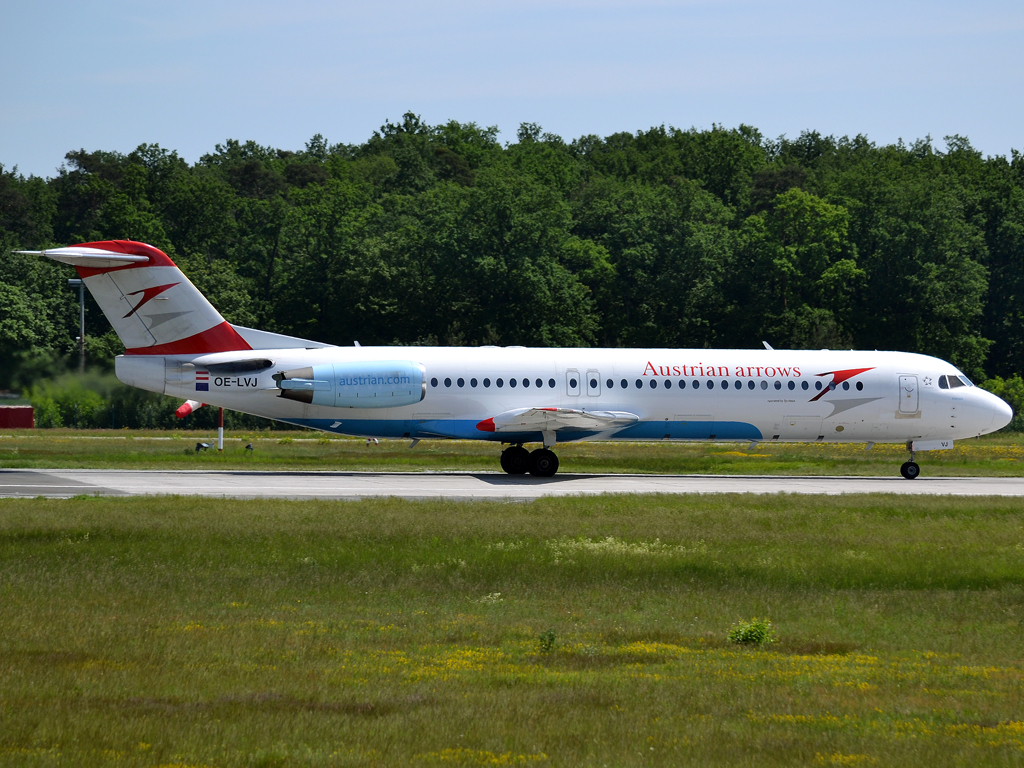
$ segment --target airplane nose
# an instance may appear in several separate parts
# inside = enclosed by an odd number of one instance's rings
[[[964,422],[965,434],[978,435],[987,434],[998,430],[1009,424],[1013,417],[1013,412],[1009,405],[1000,398],[979,388],[974,388],[969,396],[965,396]]]
[[[1004,427],[1012,421],[1014,415],[1011,407],[999,397],[993,395],[991,398],[993,402],[992,405],[993,416],[992,420],[991,431],[996,431]]]

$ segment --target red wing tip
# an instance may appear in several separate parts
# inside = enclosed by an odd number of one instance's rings
[[[480,422],[475,426],[479,431],[490,432],[495,432],[495,426],[493,418],[488,419]]]

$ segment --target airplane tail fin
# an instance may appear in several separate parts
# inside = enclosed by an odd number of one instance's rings
[[[179,269],[167,255],[155,247],[135,241],[115,240],[88,243],[36,252],[51,259],[73,265],[125,346],[127,355],[160,355],[197,354],[253,349],[246,341],[219,313]]]

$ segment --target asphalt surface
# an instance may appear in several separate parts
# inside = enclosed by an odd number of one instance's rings
[[[123,470],[0,470],[0,497],[38,497],[66,498],[78,495],[132,496],[149,495],[196,495],[221,498],[352,499],[375,497],[530,500],[545,496],[586,495],[609,493],[758,493],[837,494],[852,493],[890,493],[924,495],[971,495],[1024,496],[1024,478],[963,478],[921,477],[910,482],[899,477],[829,477],[689,475],[602,475],[560,474],[550,480],[496,473],[283,472]]]

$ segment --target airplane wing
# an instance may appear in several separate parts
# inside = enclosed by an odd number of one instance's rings
[[[626,427],[638,422],[640,417],[632,413],[613,411],[587,411],[576,409],[548,407],[536,407],[508,411],[478,423],[477,429],[484,432],[517,432],[530,431],[553,432],[563,429],[601,431]]]

